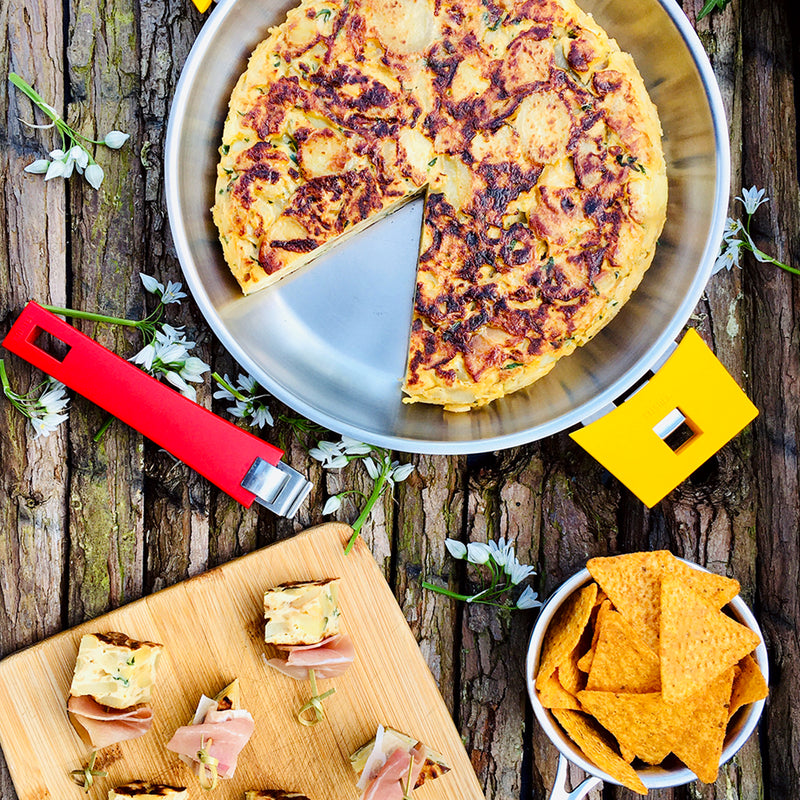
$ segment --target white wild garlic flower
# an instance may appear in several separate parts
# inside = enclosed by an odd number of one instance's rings
[[[254,377],[248,374],[239,374],[235,385],[226,373],[221,379],[216,373],[212,376],[220,388],[213,395],[214,399],[222,399],[233,401],[233,405],[227,409],[233,416],[243,420],[249,425],[261,428],[265,425],[273,426],[274,422],[272,415],[265,401],[271,396],[262,389]]]
[[[195,346],[195,342],[186,340],[183,327],[176,328],[163,322],[160,330],[155,330],[154,339],[129,360],[138,365],[145,371],[157,378],[164,378],[186,397],[196,402],[196,389],[189,383],[201,383],[203,379],[202,375],[211,368],[199,358],[189,355],[189,351]]]
[[[346,467],[353,461],[362,461],[367,474],[373,482],[372,492],[367,498],[363,509],[353,524],[354,534],[345,552],[348,552],[375,503],[387,491],[391,493],[396,483],[404,481],[411,475],[415,468],[411,463],[402,464],[398,461],[392,459],[388,450],[365,443],[343,434],[338,442],[323,440],[319,441],[316,447],[309,449],[309,455],[321,463],[324,469],[337,470]],[[323,516],[335,513],[341,509],[343,498],[349,494],[361,494],[353,489],[330,496],[323,507]]]
[[[740,267],[742,250],[749,251],[759,263],[770,263],[786,271],[800,275],[800,270],[783,263],[763,252],[755,243],[750,233],[750,226],[753,216],[760,207],[770,200],[765,195],[765,190],[753,186],[749,189],[742,189],[742,194],[734,199],[743,205],[747,218],[745,222],[731,218],[727,218],[723,234],[723,241],[720,253],[715,261],[712,271],[712,275],[724,269],[730,271],[734,266]]]
[[[180,282],[168,281],[166,286],[153,277],[140,272],[140,278],[145,289],[149,292],[159,297],[161,303],[165,305],[175,303],[180,304],[181,299],[188,297],[186,293],[182,291],[182,285]]]
[[[450,538],[445,540],[445,547],[453,558],[489,568],[488,584],[480,591],[472,595],[462,595],[427,582],[422,582],[425,588],[468,603],[479,603],[497,606],[504,608],[528,609],[540,606],[537,593],[527,586],[514,604],[508,604],[508,594],[513,588],[536,574],[534,567],[520,563],[515,553],[513,544],[502,537],[497,541],[464,543]]]
[[[24,171],[33,174],[44,174],[47,181],[57,178],[69,179],[75,171],[83,175],[87,182],[97,191],[104,180],[104,172],[89,151],[88,145],[104,145],[112,149],[120,149],[129,138],[128,134],[113,129],[101,140],[93,140],[79,133],[67,124],[53,106],[45,102],[35,89],[18,75],[12,72],[8,79],[41,111],[52,121],[47,125],[38,125],[22,121],[28,128],[47,129],[55,128],[61,139],[61,147],[50,151],[48,159],[37,159],[25,167]]]
[[[5,368],[4,361],[0,358],[0,385],[3,393],[13,406],[29,420],[36,434],[35,438],[42,436],[46,437],[58,428],[68,417],[66,411],[70,400],[66,395],[66,387],[61,383],[49,377],[40,386],[26,394],[17,393],[11,388]]]

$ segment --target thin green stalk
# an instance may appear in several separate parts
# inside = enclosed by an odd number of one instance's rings
[[[759,260],[770,263],[786,271],[796,275],[800,275],[800,270],[797,269],[775,259],[760,250],[755,244],[750,233],[750,227],[753,214],[748,214],[744,227],[744,231],[746,235],[745,247],[750,250],[753,255],[758,254]]]
[[[353,524],[353,532],[345,548],[345,554],[349,554],[353,547],[363,525],[368,518],[375,504],[383,492],[387,477],[391,468],[391,464],[387,463],[387,459],[383,459],[381,471],[373,486],[373,490],[359,516]]]
[[[37,93],[33,87],[17,74],[13,72],[9,74],[9,81],[24,94],[52,120],[61,136],[62,142],[62,149],[66,149],[66,143],[65,134],[74,141],[80,139],[87,143],[94,144],[104,144],[104,140],[93,140],[72,129],[54,109]],[[90,163],[96,163],[88,151]]]
[[[414,788],[411,784],[412,780],[414,763],[414,758],[413,754],[410,754],[410,761],[409,768],[407,776],[406,784],[403,790],[403,800],[412,800],[411,795]]]
[[[4,360],[0,359],[0,385],[2,385],[3,394],[15,408],[23,414],[26,418],[31,419],[32,415],[31,408],[34,404],[29,395],[45,384],[42,384],[27,395],[21,395],[13,390],[10,384],[4,362]]]
[[[430,590],[456,600],[467,602],[471,601],[471,596],[464,595],[453,591],[436,586],[426,581],[422,581],[421,584],[423,588]]]
[[[211,377],[223,388],[233,395],[236,400],[247,402],[248,398],[223,379],[218,373],[214,372]]]
[[[91,312],[70,309],[46,305],[42,305],[44,309],[53,313],[73,318],[126,326],[131,327],[142,327],[142,323],[149,321],[149,317],[144,320],[132,320],[124,318],[113,317]]]
[[[316,677],[314,669],[308,669],[308,675],[311,686],[312,696],[309,702],[304,705],[296,715],[298,722],[305,726],[310,727],[316,724],[324,718],[324,712],[322,704],[323,700],[335,693],[336,689],[332,688],[319,695],[316,681]],[[308,710],[313,710],[314,714],[313,718],[306,717],[305,714]]]
[[[27,82],[17,74],[13,72],[9,74],[9,79],[12,84],[21,91],[33,102],[51,119],[55,121],[62,119]]]
[[[0,382],[2,385],[4,394],[11,399],[9,396],[9,393],[15,394],[11,389],[3,359],[0,359]]]
[[[93,437],[93,442],[98,443],[102,439],[112,423],[115,418],[113,416],[109,416],[101,427]]]
[[[52,313],[76,319],[81,319],[114,325],[136,328],[140,330],[146,343],[151,343],[155,335],[155,327],[162,317],[164,309],[164,305],[160,300],[157,306],[149,315],[140,320],[133,320],[126,318],[114,317],[97,313],[46,305],[41,306]]]
[[[764,261],[768,262],[786,271],[796,275],[800,275],[800,270],[799,270],[781,262],[771,257],[759,250],[760,255],[762,256]]]
[[[469,596],[457,593],[434,585],[426,581],[421,581],[422,587],[450,598],[468,603],[475,603],[493,606],[499,608],[509,608],[508,604],[494,602],[494,599],[480,599],[484,593],[489,591],[488,589],[475,595]],[[489,596],[493,598],[503,593],[505,589],[501,591],[496,592]]]

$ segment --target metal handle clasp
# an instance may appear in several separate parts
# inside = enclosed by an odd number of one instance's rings
[[[567,759],[560,753],[558,763],[557,772],[553,788],[550,795],[549,800],[580,800],[586,797],[591,790],[602,785],[602,779],[595,777],[588,778],[571,791],[567,790],[566,786],[568,763]]]
[[[302,474],[280,460],[275,466],[260,458],[256,458],[241,483],[242,487],[256,495],[256,502],[277,514],[289,518],[293,518],[300,506],[310,492],[313,485]]]

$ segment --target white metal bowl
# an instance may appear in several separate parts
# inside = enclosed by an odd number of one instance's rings
[[[417,200],[284,282],[245,298],[226,268],[211,215],[219,143],[230,93],[251,52],[272,25],[280,23],[293,0],[222,0],[207,20],[187,60],[173,101],[166,143],[166,194],[173,239],[187,282],[204,316],[229,352],[273,394],[301,414],[329,428],[375,444],[409,452],[454,453],[490,451],[529,442],[560,431],[588,418],[624,393],[659,360],[682,329],[703,292],[717,254],[728,206],[730,161],[728,131],[718,87],[698,37],[675,0],[581,0],[581,4],[634,57],[661,117],[669,180],[668,218],[653,263],[642,283],[618,316],[590,343],[562,361],[543,380],[485,408],[465,414],[444,413],[440,407],[402,404],[400,385],[404,373],[423,207]]]
[[[536,690],[534,677],[538,669],[541,650],[547,628],[557,611],[571,594],[592,580],[587,569],[583,569],[568,580],[551,596],[541,609],[531,635],[526,662],[526,678],[529,697],[537,720],[562,757],[583,769],[586,773],[609,783],[619,785],[618,781],[589,761],[562,729],[550,711],[540,704]],[[762,714],[765,701],[760,700],[737,711],[727,732],[720,762],[721,766],[734,756],[754,731]],[[675,787],[697,780],[696,775],[683,765],[677,764],[673,767],[651,766],[636,770],[647,789]],[[768,656],[760,628],[754,616],[738,594],[726,607],[732,618],[754,631],[759,637],[760,643],[755,652],[754,657],[767,683],[769,679]],[[557,797],[569,797],[577,800],[585,795],[577,792],[573,795],[559,794],[558,778],[551,800]],[[687,566],[705,571],[702,566],[686,561]],[[581,790],[588,791],[595,782],[588,783]],[[563,769],[559,777],[563,782]]]

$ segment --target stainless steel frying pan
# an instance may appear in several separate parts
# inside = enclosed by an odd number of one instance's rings
[[[669,178],[668,217],[654,261],[643,282],[617,317],[590,343],[562,361],[543,380],[483,409],[465,414],[444,413],[439,407],[401,404],[400,383],[404,373],[422,213],[422,202],[417,200],[287,280],[260,293],[244,298],[226,267],[211,216],[217,156],[229,95],[251,52],[272,25],[281,22],[292,1],[222,0],[207,20],[187,60],[172,106],[166,148],[166,190],[172,233],[186,279],[204,316],[229,352],[273,394],[301,414],[329,428],[375,444],[409,452],[458,453],[495,450],[539,439],[584,421],[621,395],[661,359],[689,318],[709,278],[722,234],[729,194],[730,164],[728,131],[719,91],[701,42],[674,0],[582,0],[582,5],[634,57],[661,117]]]

